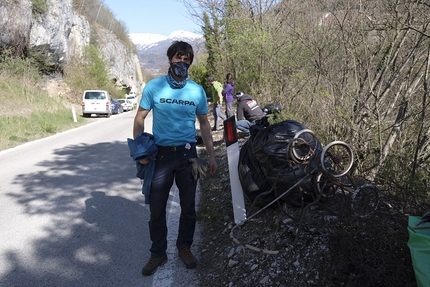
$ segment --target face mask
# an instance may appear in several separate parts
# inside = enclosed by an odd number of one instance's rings
[[[178,62],[176,63],[171,63],[170,65],[174,74],[178,77],[181,78],[186,78],[188,74],[188,69],[190,65],[184,62]]]

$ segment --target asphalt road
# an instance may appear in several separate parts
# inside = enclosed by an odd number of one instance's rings
[[[179,213],[178,196],[175,186],[171,191],[171,199],[168,209],[169,243],[168,252],[169,262],[150,277],[141,277],[141,269],[148,259],[150,243],[147,224],[149,216],[149,207],[144,204],[140,181],[137,177],[134,163],[129,155],[127,138],[132,137],[133,111],[106,118],[101,118],[88,125],[0,152],[0,286],[58,286],[65,287],[104,286],[129,286],[185,287],[198,286],[196,270],[187,270],[179,260],[175,246]],[[193,250],[197,249],[198,233]],[[152,118],[148,117],[147,128]]]

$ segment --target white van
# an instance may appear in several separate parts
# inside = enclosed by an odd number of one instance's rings
[[[90,117],[93,113],[97,116],[104,115],[109,118],[112,114],[111,98],[107,91],[101,90],[86,90],[83,94],[82,105],[82,109],[83,117]]]

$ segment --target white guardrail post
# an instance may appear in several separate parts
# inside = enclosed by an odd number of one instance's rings
[[[246,209],[245,207],[243,190],[240,182],[238,169],[239,161],[239,155],[240,151],[238,143],[235,116],[232,116],[224,121],[224,137],[227,149],[227,153],[229,168],[230,182],[231,188],[234,218],[236,224],[242,224],[246,219]]]
[[[72,113],[74,122],[78,122],[77,121],[76,111],[73,105],[72,106]]]

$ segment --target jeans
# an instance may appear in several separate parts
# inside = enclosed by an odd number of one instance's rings
[[[176,245],[179,250],[185,247],[192,246],[196,223],[195,197],[197,181],[194,178],[191,171],[191,164],[188,159],[197,157],[196,147],[193,144],[189,151],[184,148],[175,151],[171,150],[167,151],[159,149],[155,164],[155,168],[151,186],[150,199],[150,217],[149,224],[150,238],[152,242],[150,250],[152,256],[157,257],[162,257],[165,253],[167,249],[167,237],[166,208],[170,190],[174,180],[178,188],[180,201],[181,211],[178,235]]]
[[[213,104],[213,108],[214,124],[214,129],[218,130],[219,128],[218,118],[223,118],[221,119],[226,120],[226,116],[222,113],[221,109],[222,105],[220,104]]]
[[[247,120],[238,120],[237,122],[236,120],[236,125],[237,129],[238,129],[243,132],[249,134],[250,132],[250,127],[253,125],[255,125],[255,122],[251,122]]]
[[[234,115],[233,110],[233,102],[226,102],[226,114],[227,118],[229,118]]]

